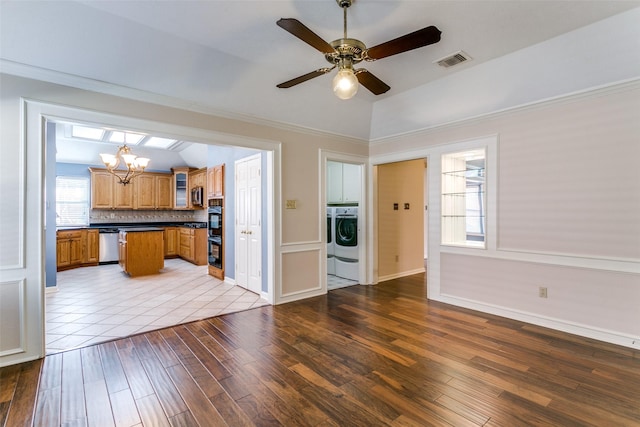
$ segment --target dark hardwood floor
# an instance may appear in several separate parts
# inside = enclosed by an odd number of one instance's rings
[[[61,353],[41,360],[0,369],[0,426],[225,426],[381,426],[513,426],[536,425],[559,426],[640,426],[640,352],[502,318],[425,300],[424,275],[416,275],[370,287],[358,286],[336,290],[325,296],[274,307],[268,306]]]

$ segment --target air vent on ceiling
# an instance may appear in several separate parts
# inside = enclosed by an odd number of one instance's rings
[[[472,59],[468,54],[462,51],[459,51],[433,62],[443,67],[448,68],[458,64]]]

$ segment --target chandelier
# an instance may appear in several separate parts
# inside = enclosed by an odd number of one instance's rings
[[[132,153],[131,148],[126,143],[126,132],[124,138],[124,144],[120,147],[115,155],[103,153],[100,154],[102,161],[107,169],[108,172],[118,178],[119,183],[126,185],[135,177],[143,173],[150,160],[149,158],[138,157]],[[118,169],[122,162],[127,169]]]

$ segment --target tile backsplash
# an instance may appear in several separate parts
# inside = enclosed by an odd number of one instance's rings
[[[175,210],[171,211],[165,211],[151,210],[147,211],[141,210],[118,210],[114,211],[104,210],[91,210],[89,216],[91,224],[120,223],[140,223],[163,222],[207,222],[207,217],[206,210],[182,211]]]

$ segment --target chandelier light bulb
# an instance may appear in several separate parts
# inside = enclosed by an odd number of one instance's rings
[[[341,68],[336,75],[333,80],[333,90],[336,96],[344,100],[352,98],[357,92],[358,88],[358,80],[354,72],[351,68]]]

